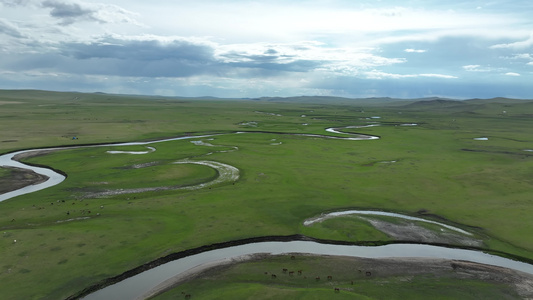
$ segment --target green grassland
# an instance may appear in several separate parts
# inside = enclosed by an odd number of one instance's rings
[[[395,102],[385,105],[329,100],[283,101],[189,99],[30,91],[1,91],[0,96],[0,152],[45,147],[148,140],[198,134],[221,134],[208,138],[197,138],[150,144],[156,151],[141,155],[109,154],[107,150],[146,151],[146,146],[82,148],[56,151],[46,155],[27,158],[27,162],[50,166],[69,175],[60,185],[31,194],[20,196],[0,203],[0,293],[4,299],[63,299],[97,282],[171,253],[206,245],[251,237],[300,234],[326,239],[350,240],[355,242],[391,240],[365,223],[339,220],[305,228],[302,221],[325,212],[346,209],[379,209],[413,215],[422,210],[482,237],[487,248],[533,260],[533,220],[530,216],[533,206],[533,152],[523,151],[533,148],[533,102],[502,99],[455,102],[424,101],[413,103]],[[216,171],[206,166],[172,163],[185,158],[193,160],[212,160],[237,167],[241,175],[238,181],[196,190],[165,190],[91,198],[89,193],[110,189],[168,186],[188,186],[208,181],[217,176]],[[367,124],[379,121],[383,126],[344,130],[380,136],[379,140],[350,141],[287,134],[296,133],[327,134],[325,128]],[[266,287],[249,285],[250,293],[263,291]],[[202,141],[214,146],[196,145],[190,141]],[[278,293],[291,299],[289,290]],[[0,176],[7,179],[10,173],[3,171]],[[479,137],[488,137],[486,141],[473,140]],[[415,122],[419,126],[400,126]]]

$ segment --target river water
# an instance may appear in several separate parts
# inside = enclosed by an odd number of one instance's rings
[[[418,257],[463,260],[509,268],[533,274],[533,265],[528,264],[477,251],[416,244],[393,244],[381,246],[357,246],[324,244],[308,241],[292,241],[290,242],[259,242],[209,251],[179,259],[151,269],[95,292],[82,299],[87,300],[128,299],[139,299],[144,294],[168,279],[200,265],[221,261],[227,261],[240,256],[259,253],[281,254],[286,253],[305,253],[323,255],[334,255],[370,258],[405,257]]]

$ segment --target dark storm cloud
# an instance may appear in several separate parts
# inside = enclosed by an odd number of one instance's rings
[[[321,62],[306,60],[295,60],[285,55],[247,55],[234,52],[228,53],[215,59],[213,46],[181,40],[177,40],[169,42],[163,42],[156,40],[125,40],[113,38],[106,38],[97,42],[89,43],[65,43],[61,45],[61,54],[70,60],[74,61],[80,72],[87,72],[95,74],[156,77],[183,77],[204,74],[222,76],[228,72],[236,72],[256,76],[274,76],[280,72],[306,72],[319,66]],[[276,53],[272,51],[268,53]]]
[[[107,39],[106,40],[87,44],[81,43],[68,43],[62,45],[62,55],[76,61],[78,68],[83,68],[83,73],[88,71],[93,74],[158,77],[181,77],[215,72],[220,68],[219,63],[214,60],[212,47],[205,45],[182,41],[162,42],[154,40],[129,40]]]
[[[186,41],[174,41],[165,43],[155,40],[130,40],[106,39],[100,41],[87,44],[83,43],[69,43],[62,46],[64,55],[79,59],[102,58],[107,58],[124,60],[143,61],[172,60],[184,60],[194,62],[208,62],[213,61],[213,49],[209,46],[200,44],[196,44]]]
[[[99,20],[93,16],[96,12],[94,9],[84,8],[79,4],[75,3],[69,3],[58,1],[50,0],[42,2],[42,6],[46,8],[51,8],[50,15],[61,20],[61,24],[68,25],[80,20],[92,20],[97,21]]]

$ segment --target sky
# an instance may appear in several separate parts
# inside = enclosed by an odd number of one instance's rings
[[[206,96],[237,98],[251,98],[265,96],[335,96],[355,98],[374,97],[414,98],[427,97],[443,97],[460,99],[503,97],[533,99],[533,0],[458,1],[426,0],[360,0],[271,0],[267,1],[223,0],[170,1],[156,0],[111,0],[104,2],[60,0],[0,0],[0,89],[43,89],[48,90],[197,97]]]

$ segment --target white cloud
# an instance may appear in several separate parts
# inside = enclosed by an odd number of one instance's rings
[[[531,54],[527,53],[520,53],[522,54],[517,54],[512,58],[519,59],[524,59],[533,60],[533,56],[532,58]]]
[[[511,76],[516,77],[522,76],[518,73],[513,72],[509,72],[504,74],[507,76]]]
[[[533,62],[530,62],[525,65],[533,66]]]
[[[491,70],[491,69],[487,67],[483,67],[480,65],[466,65],[461,67],[466,71],[471,72],[490,72]]]
[[[332,47],[323,43],[311,41],[303,41],[292,43],[263,43],[241,44],[230,44],[214,46],[215,50],[215,57],[219,60],[225,63],[251,63],[288,64],[300,61],[316,62],[316,68],[310,68],[310,70],[318,70],[347,75],[353,75],[358,74],[360,70],[375,67],[404,63],[407,61],[403,58],[390,58],[377,55],[373,53],[374,49],[368,48]]]
[[[457,77],[452,75],[438,74],[419,74],[419,76],[424,77],[431,77],[447,79],[455,79],[459,77]]]
[[[427,52],[427,50],[415,49],[405,49],[404,52],[413,53],[423,53]]]
[[[490,47],[492,49],[522,49],[527,48],[533,46],[533,33],[531,33],[528,39],[511,43],[503,44],[497,44]]]
[[[475,71],[481,66],[479,65],[467,65],[463,66],[463,70],[464,69],[468,71]]]
[[[388,73],[376,70],[371,70],[373,71],[365,72],[366,78],[371,79],[380,79],[389,78],[396,79],[407,78],[428,77],[436,78],[449,79],[454,79],[458,78],[458,77],[450,75],[438,74],[426,74],[428,73],[420,74],[400,74]]]

